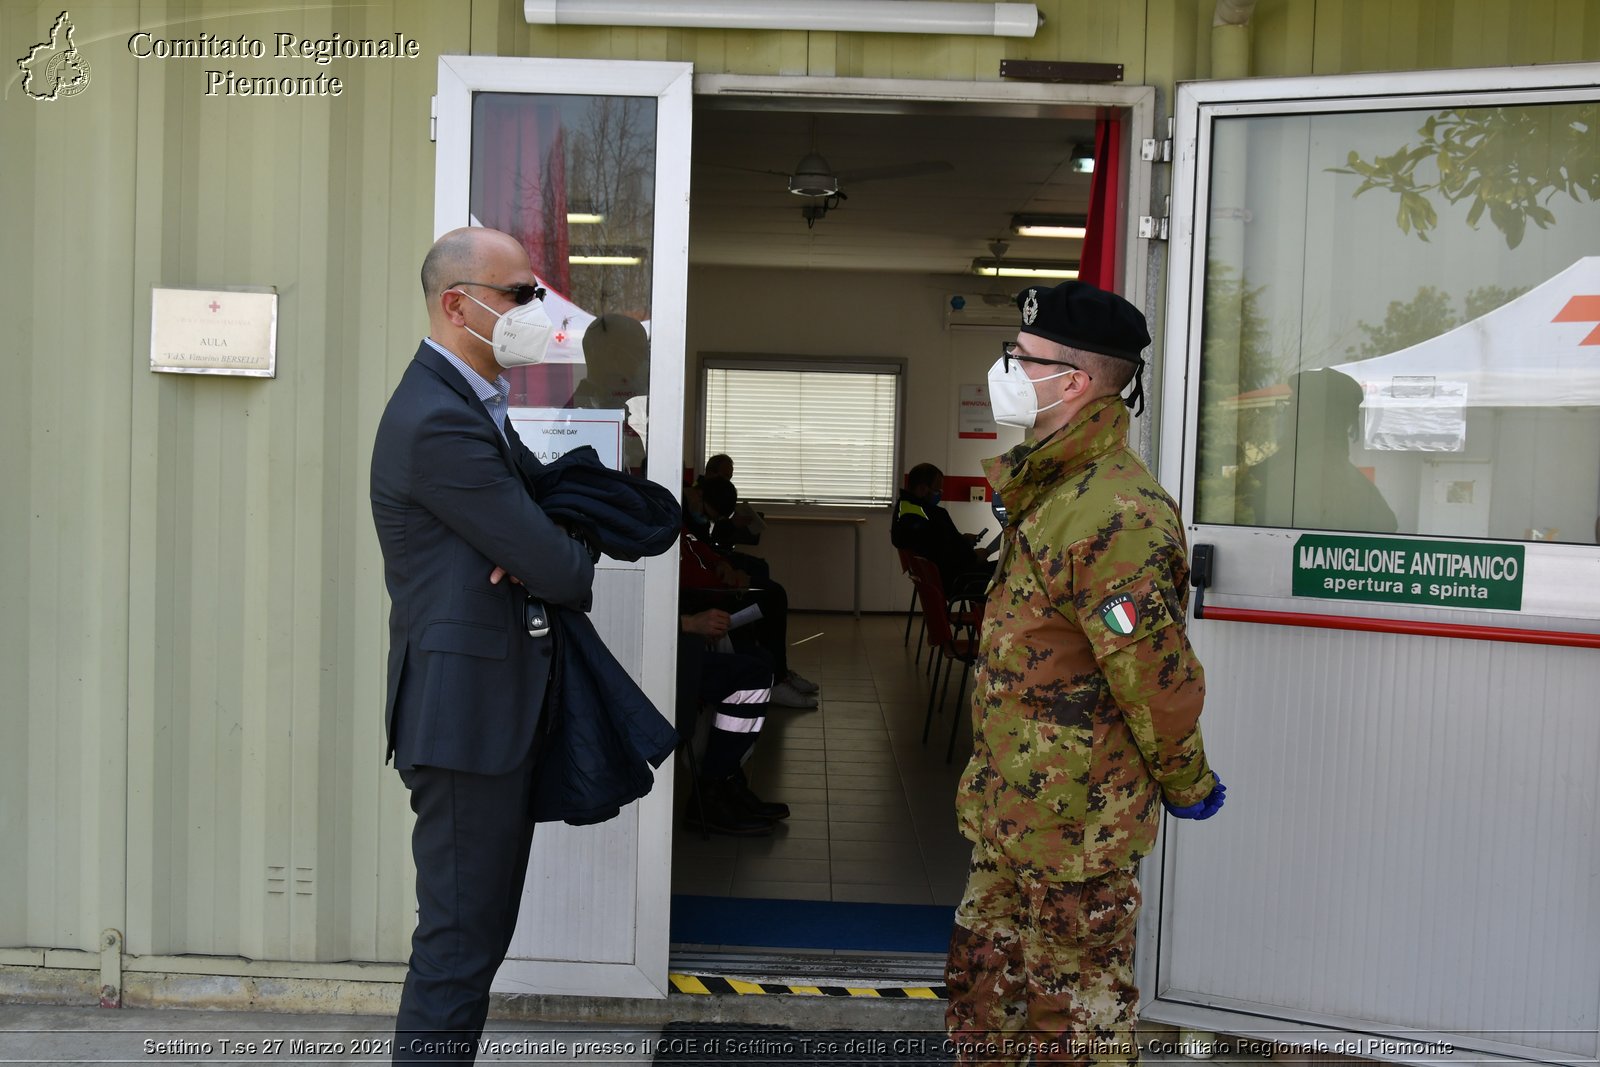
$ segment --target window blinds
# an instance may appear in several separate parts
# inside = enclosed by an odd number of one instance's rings
[[[894,499],[899,373],[896,367],[881,364],[844,366],[835,363],[763,365],[753,362],[708,362],[705,371],[704,456],[725,453],[735,461],[735,482],[743,499],[837,505],[885,505]]]

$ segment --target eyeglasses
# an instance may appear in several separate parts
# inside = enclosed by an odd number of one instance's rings
[[[1064,361],[1049,359],[1027,355],[1021,351],[1019,342],[1013,340],[1002,342],[1003,368],[1008,372],[1013,361],[1017,362],[1061,366],[1082,372],[1092,382],[1092,376],[1077,365]]]
[[[453,288],[463,285],[470,285],[492,289],[510,295],[516,305],[525,305],[535,299],[543,300],[546,294],[546,289],[533,284],[523,284],[515,286],[503,286],[465,280],[452,283],[448,288]]]

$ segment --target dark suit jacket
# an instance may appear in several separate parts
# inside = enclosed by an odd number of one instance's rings
[[[526,476],[541,466],[506,424],[508,444],[461,375],[430,344],[422,343],[390,399],[378,427],[371,467],[371,501],[392,604],[386,711],[388,747],[398,769],[427,766],[484,774],[506,774],[530,751],[550,672],[552,639],[529,637],[523,613],[526,591],[550,604],[587,607],[594,566],[584,545],[550,520],[533,501]],[[525,583],[489,585],[489,574],[499,564]]]

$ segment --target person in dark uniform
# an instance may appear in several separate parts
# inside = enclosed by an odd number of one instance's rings
[[[891,540],[894,545],[930,560],[937,565],[946,596],[982,594],[993,569],[983,553],[974,546],[978,535],[965,534],[958,530],[948,512],[941,506],[943,474],[933,463],[923,463],[911,468],[906,477],[906,484],[900,495],[891,529]]]
[[[776,822],[789,817],[790,809],[784,803],[765,801],[753,792],[740,765],[760,739],[773,687],[773,669],[761,658],[717,647],[733,623],[728,611],[710,608],[681,615],[677,674],[679,731],[692,745],[703,704],[710,715],[704,751],[700,759],[696,795],[691,797],[686,822],[691,828],[730,836],[769,836]]]

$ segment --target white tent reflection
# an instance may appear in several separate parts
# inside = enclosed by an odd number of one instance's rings
[[[1600,255],[1582,258],[1567,269],[1501,307],[1434,338],[1393,353],[1334,367],[1362,384],[1366,396],[1363,409],[1381,407],[1385,402],[1411,399],[1428,389],[1428,382],[1460,384],[1467,407],[1600,407]]]

